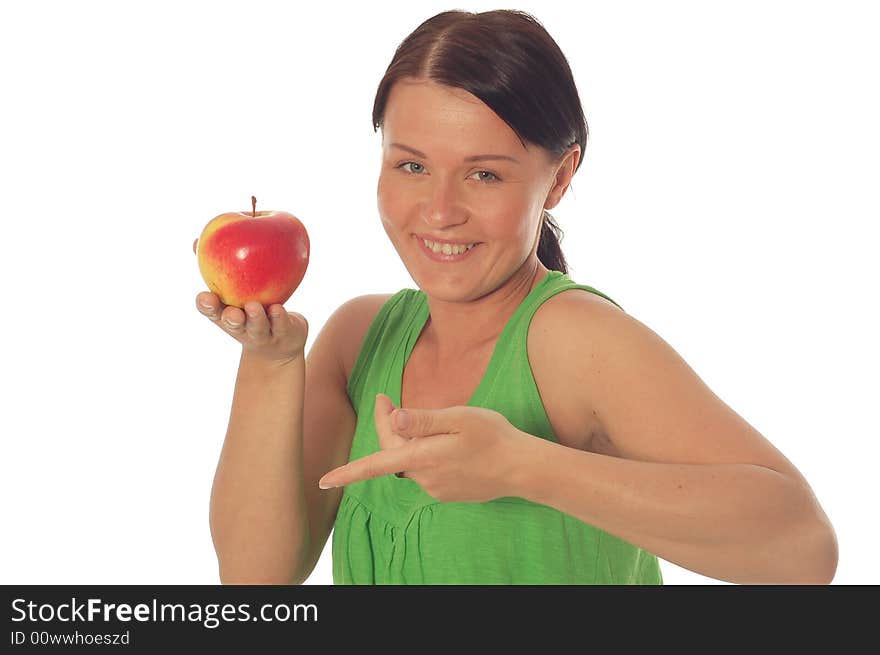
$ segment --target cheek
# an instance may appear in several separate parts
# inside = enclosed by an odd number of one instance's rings
[[[483,207],[481,223],[485,226],[485,231],[500,240],[522,240],[530,236],[535,226],[535,219],[531,200],[516,194],[499,195],[486,202]]]
[[[377,206],[383,223],[392,222],[402,219],[402,214],[405,210],[406,206],[406,199],[399,186],[395,184],[391,174],[384,171],[380,174],[377,186]]]

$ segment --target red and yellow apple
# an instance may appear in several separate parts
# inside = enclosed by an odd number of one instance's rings
[[[258,301],[265,307],[276,303],[282,304],[290,298],[301,282],[308,266],[310,243],[305,227],[293,214],[281,210],[255,211],[256,199],[252,197],[253,212],[230,212],[221,214],[209,221],[194,244],[200,272],[209,289],[216,294],[224,304],[243,308],[247,301]]]

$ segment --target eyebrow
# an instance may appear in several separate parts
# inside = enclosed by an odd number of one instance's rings
[[[491,160],[505,160],[520,164],[519,160],[507,155],[493,154],[481,154],[464,158],[464,162],[475,162]],[[392,143],[391,146],[401,149],[424,159],[429,159],[426,154],[414,148],[398,143]]]

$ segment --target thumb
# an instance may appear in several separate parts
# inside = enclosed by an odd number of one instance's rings
[[[376,395],[375,403],[374,420],[379,441],[379,445],[381,449],[395,448],[406,444],[409,440],[396,431],[392,424],[391,413],[396,408],[388,394],[380,393]]]
[[[383,416],[388,414],[396,408],[388,394],[380,393],[376,395],[376,407]]]
[[[396,432],[402,436],[413,437],[452,433],[457,431],[453,426],[453,408],[448,408],[427,410],[409,409],[395,409],[391,415],[392,424]]]
[[[307,319],[303,314],[296,312],[287,312],[288,315],[301,323],[307,333],[309,328],[309,323]]]

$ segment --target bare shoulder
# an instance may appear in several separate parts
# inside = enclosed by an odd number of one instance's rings
[[[339,362],[344,374],[344,380],[348,380],[362,343],[371,324],[382,306],[394,294],[367,294],[352,298],[338,307],[328,319],[327,328],[331,332],[334,344],[339,355]]]
[[[567,290],[546,301],[535,315],[529,334],[529,355],[547,380],[548,389],[555,395],[566,396],[566,401],[551,400],[562,407],[561,416],[592,422],[593,429],[601,435],[616,456],[639,461],[699,464],[749,464],[764,467],[803,481],[799,471],[756,429],[714,393],[682,356],[654,330],[606,300],[580,290]]]
[[[552,296],[540,306],[533,317],[529,332],[530,340],[534,341],[537,354],[557,360],[558,364],[567,363],[565,370],[589,372],[594,366],[585,366],[588,360],[606,359],[612,355],[617,356],[628,350],[636,340],[669,346],[649,327],[604,297],[582,289],[570,289]]]
[[[599,295],[582,289],[570,289],[556,294],[542,303],[533,316],[529,329],[529,354],[533,353],[543,360],[556,360],[553,364],[565,362],[580,361],[583,355],[589,356],[587,349],[596,346],[596,330],[608,327],[612,324],[631,319],[614,303]]]
[[[568,290],[557,293],[543,303],[536,312],[535,319],[540,316],[551,317],[565,316],[568,311],[582,311],[593,308],[597,311],[608,311],[618,314],[626,315],[622,309],[606,298],[598,294],[582,289],[568,289]]]
[[[586,382],[585,376],[595,369],[595,365],[587,366],[588,361],[596,362],[611,353],[625,349],[624,342],[631,339],[659,338],[652,330],[609,300],[597,294],[581,289],[569,289],[555,295],[544,302],[536,311],[529,329],[530,347],[534,344],[536,354],[551,361],[567,373],[578,375],[578,382]]]
[[[561,444],[575,448],[611,455],[619,455],[602,424],[598,411],[591,401],[591,394],[587,392],[591,368],[583,363],[596,359],[596,354],[592,350],[599,343],[600,324],[607,326],[626,314],[614,303],[599,295],[582,289],[570,289],[556,294],[543,303],[533,316],[528,333],[528,355],[533,375],[549,420]]]

